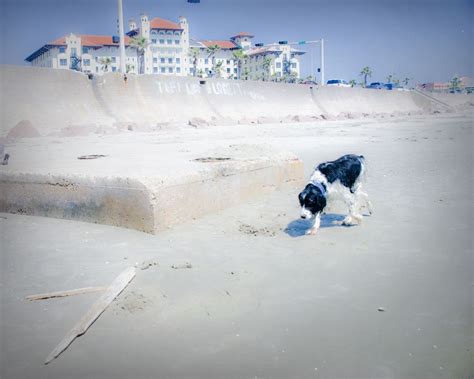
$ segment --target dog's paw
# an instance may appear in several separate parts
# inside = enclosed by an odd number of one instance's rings
[[[307,230],[305,234],[308,235],[316,235],[316,234],[318,230],[319,229],[311,229]]]
[[[362,221],[362,216],[360,215],[348,215],[341,223],[341,225],[346,226],[354,226],[360,224]]]

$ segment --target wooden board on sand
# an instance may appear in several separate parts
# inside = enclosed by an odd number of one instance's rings
[[[89,310],[69,332],[64,338],[48,356],[45,361],[45,364],[47,364],[60,355],[77,337],[83,335],[93,323],[105,310],[110,304],[124,289],[135,276],[136,275],[136,271],[134,267],[130,267],[121,273],[112,283],[101,297],[93,304]]]

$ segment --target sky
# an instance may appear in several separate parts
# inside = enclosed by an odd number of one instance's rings
[[[176,21],[181,14],[188,19],[191,37],[198,39],[227,39],[239,32],[249,32],[255,35],[254,42],[270,43],[282,40],[295,41],[324,39],[326,79],[363,80],[359,74],[363,67],[368,66],[372,69],[372,78],[368,81],[386,81],[386,77],[391,74],[400,79],[409,78],[415,83],[438,81],[449,81],[454,75],[474,77],[473,51],[474,19],[474,0],[201,0],[201,4],[191,4],[184,0],[123,0],[125,24],[128,31],[128,19],[135,18],[138,22],[141,13],[145,13],[151,18],[158,17]],[[117,0],[0,0],[0,23],[1,33],[0,64],[25,65],[24,58],[45,44],[69,33],[111,35],[117,34]],[[309,45],[302,61],[302,75],[306,76],[315,71],[319,64],[320,54],[318,45]]]

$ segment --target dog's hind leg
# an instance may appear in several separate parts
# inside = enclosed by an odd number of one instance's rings
[[[367,209],[370,215],[374,214],[373,213],[373,207],[371,202],[370,201],[367,193],[362,191],[363,190],[359,190],[356,194],[358,198],[358,199],[362,199],[364,202],[363,206],[367,207]]]
[[[345,201],[348,206],[349,210],[349,213],[341,223],[342,225],[351,226],[356,225],[361,223],[363,218],[361,214],[357,212],[357,199],[355,195],[351,194],[348,194],[344,196]]]

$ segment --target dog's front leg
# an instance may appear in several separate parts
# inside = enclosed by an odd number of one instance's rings
[[[313,219],[313,223],[311,227],[306,233],[308,235],[315,235],[318,231],[320,227],[320,220],[321,216],[320,213],[317,213],[315,217]]]

